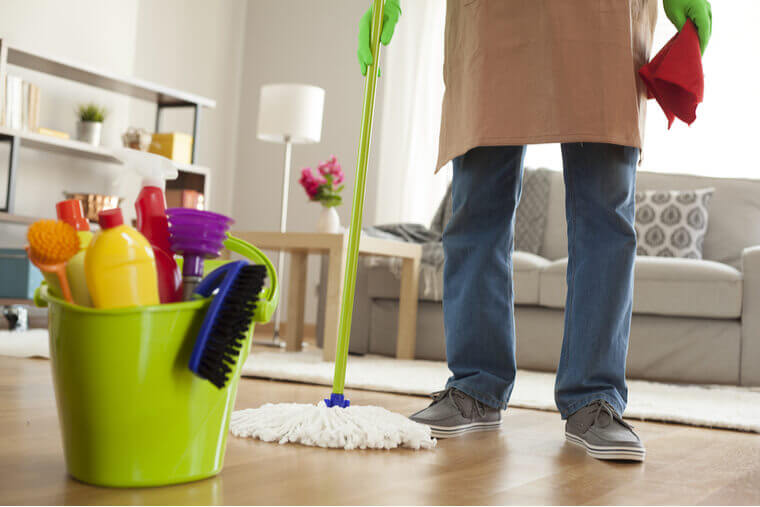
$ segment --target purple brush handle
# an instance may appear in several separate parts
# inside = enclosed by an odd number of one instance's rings
[[[190,277],[202,277],[204,269],[203,268],[203,262],[205,257],[191,254],[185,254],[183,258],[183,267],[182,272],[183,278]]]
[[[166,211],[169,221],[170,243],[172,251],[183,256],[183,276],[186,286],[184,291],[187,299],[193,288],[189,286],[198,282],[203,275],[203,259],[215,258],[219,256],[226,238],[226,233],[233,220],[223,215],[211,212],[184,208],[171,208]]]

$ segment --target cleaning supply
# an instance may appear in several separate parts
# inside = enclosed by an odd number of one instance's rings
[[[92,306],[84,270],[84,259],[86,250],[90,243],[93,235],[90,230],[89,223],[85,218],[81,201],[74,199],[67,199],[56,204],[56,211],[58,219],[72,226],[77,232],[79,239],[79,250],[66,264],[66,272],[73,300],[77,304],[88,307]]]
[[[201,280],[203,272],[203,260],[219,257],[228,230],[233,220],[223,215],[212,212],[182,208],[169,208],[166,212],[169,219],[169,229],[171,250],[183,256],[182,278],[183,288],[183,300],[187,301],[191,299],[195,288]]]
[[[697,105],[703,101],[704,81],[699,41],[695,25],[688,19],[679,33],[674,36],[650,62],[639,69],[639,73],[647,88],[649,98],[655,98],[663,110],[668,120],[668,129],[672,126],[673,122],[676,117],[690,125],[695,121]]]
[[[177,169],[168,158],[132,149],[121,149],[115,153],[129,168],[142,176],[142,188],[135,202],[136,216],[136,228],[152,245],[156,262],[160,299],[161,303],[170,303],[182,301],[182,281],[181,274],[170,247],[169,240],[168,220],[166,214],[166,204],[164,192],[165,180],[177,177]]]
[[[85,261],[85,271],[87,284],[93,304],[97,308],[116,308],[159,304],[157,273],[153,249],[147,239],[132,227],[125,225],[120,207],[99,212],[99,224],[102,230],[95,236],[86,252]]]
[[[255,323],[250,326],[228,382],[223,390],[194,375],[187,367],[195,338],[213,300],[198,298],[189,302],[103,310],[72,305],[52,295],[44,283],[34,295],[35,305],[48,307],[50,355],[55,396],[58,408],[61,442],[67,472],[79,481],[102,486],[119,487],[148,487],[195,481],[218,474],[224,466],[229,423],[235,402],[240,373],[247,358]],[[250,262],[267,267],[267,286],[261,293],[260,308],[277,303],[277,278],[268,259],[257,249],[243,242],[224,241]],[[223,260],[207,261],[207,269]]]
[[[135,203],[137,217],[136,224],[137,228],[148,240],[153,247],[157,271],[160,297],[161,303],[170,303],[182,301],[182,279],[180,271],[169,244],[169,233],[164,194],[158,186],[144,186]]]
[[[383,0],[375,0],[372,8],[371,47],[373,57],[366,76],[362,121],[347,257],[341,308],[340,325],[336,355],[332,395],[318,405],[302,404],[268,404],[256,409],[233,412],[230,429],[233,435],[258,438],[266,441],[291,442],[315,446],[351,449],[379,448],[388,449],[404,446],[416,449],[435,447],[436,442],[431,436],[431,428],[379,407],[363,406],[350,406],[349,400],[344,397],[344,388],[358,258],[363,206],[380,47],[380,30],[383,17]]]
[[[74,228],[65,222],[54,220],[39,220],[30,226],[27,235],[29,245],[25,248],[32,263],[41,271],[53,294],[64,299],[69,302],[74,302],[66,273],[66,262],[78,252],[80,239]]]
[[[200,377],[208,380],[218,388],[224,388],[235,365],[253,319],[257,302],[265,281],[267,271],[264,265],[253,265],[243,260],[224,264],[205,277],[195,289],[195,294],[207,298],[217,291],[202,323],[189,363],[190,370]]]

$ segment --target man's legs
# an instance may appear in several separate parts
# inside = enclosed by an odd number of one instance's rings
[[[453,160],[452,216],[443,233],[443,246],[445,255],[443,304],[447,359],[452,375],[446,388],[454,387],[490,407],[505,409],[515,378],[515,335],[513,310],[512,256],[515,211],[520,197],[525,146],[506,146],[476,148]]]
[[[606,401],[619,414],[623,414],[627,399],[625,371],[633,296],[633,274],[636,246],[634,223],[635,173],[639,152],[637,148],[595,143],[568,143],[562,145],[566,198],[566,212],[568,227],[568,260],[567,278],[568,290],[565,309],[565,330],[555,389],[555,400],[563,419],[596,400]]]

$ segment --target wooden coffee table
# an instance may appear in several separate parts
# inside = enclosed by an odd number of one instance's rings
[[[290,266],[288,290],[284,291],[287,296],[287,324],[285,334],[287,350],[296,351],[301,349],[303,337],[307,266],[308,254],[328,254],[328,265],[324,327],[323,359],[327,361],[334,361],[339,330],[340,309],[348,242],[348,233],[330,234],[321,233],[234,231],[234,235],[264,250],[287,251],[290,256]],[[372,255],[402,258],[402,266],[396,358],[412,359],[415,352],[419,270],[422,250],[421,245],[371,237],[362,235],[359,250],[360,255]]]

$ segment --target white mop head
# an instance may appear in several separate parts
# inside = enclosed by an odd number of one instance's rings
[[[323,401],[317,405],[305,404],[266,404],[259,408],[237,411],[232,414],[230,431],[234,436],[257,438],[267,442],[292,443],[329,448],[360,449],[390,449],[402,446],[413,449],[428,449],[436,446],[436,440],[432,438],[430,428],[380,407],[369,406],[327,407]]]

